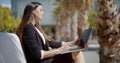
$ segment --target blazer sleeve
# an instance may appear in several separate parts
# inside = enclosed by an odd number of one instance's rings
[[[50,47],[54,48],[58,48],[62,46],[62,43],[61,42],[51,41],[53,42],[48,42]]]
[[[22,38],[24,43],[26,44],[34,58],[39,59],[41,58],[41,49],[38,44],[36,40],[35,31],[35,30],[28,26],[25,26],[24,30],[23,31],[23,38]]]

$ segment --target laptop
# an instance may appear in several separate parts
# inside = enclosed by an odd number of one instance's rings
[[[81,51],[85,50],[85,47],[83,46],[81,48],[81,44],[82,43],[82,45],[87,45],[88,42],[91,34],[92,34],[92,28],[89,28],[85,30],[82,34],[81,39],[82,41],[83,42],[79,43],[80,42],[76,40],[75,44],[76,42],[76,45],[74,45],[70,46],[70,49],[62,52],[59,54],[64,54],[73,52],[77,51]]]

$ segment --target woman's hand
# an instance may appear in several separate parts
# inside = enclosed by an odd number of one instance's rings
[[[70,49],[71,48],[67,45],[64,45],[59,48],[58,49],[60,52],[65,51]]]
[[[75,41],[71,41],[69,42],[65,42],[64,46],[65,45],[70,46],[75,44]]]
[[[48,51],[44,51],[44,58],[51,57],[55,55],[59,54],[64,51],[67,50],[69,50],[70,47],[66,45],[64,45],[60,47],[59,48]]]
[[[66,42],[60,47],[59,48],[48,51],[44,51],[44,58],[50,57],[56,55],[56,54],[60,54],[62,52],[70,49],[70,45],[72,45],[76,42],[74,41],[69,41],[71,42]]]

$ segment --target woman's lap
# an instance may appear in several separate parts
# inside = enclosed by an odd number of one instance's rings
[[[73,63],[73,61],[71,53],[66,53],[68,54],[59,54],[53,57],[44,59],[41,63]]]
[[[53,56],[53,60],[52,63],[73,63],[73,61],[71,53],[66,53],[68,54],[62,54],[56,55],[54,58]]]

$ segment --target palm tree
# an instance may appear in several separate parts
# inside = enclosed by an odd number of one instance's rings
[[[80,8],[78,20],[78,26],[79,24],[78,29],[79,35],[78,33],[79,37],[81,37],[81,33],[86,29],[89,28],[88,17],[89,13],[88,15],[89,11],[89,10],[93,9],[94,4],[94,0],[84,0],[80,1],[81,3],[80,2],[81,5],[79,6],[82,6],[77,8],[79,9]]]
[[[67,40],[65,39],[70,40],[74,40],[78,38],[79,37],[80,37],[81,32],[88,28],[89,25],[88,24],[87,17],[88,19],[88,10],[93,7],[93,2],[95,1],[91,0],[61,0],[59,5],[57,9],[55,11],[55,15],[57,22],[56,31],[57,31],[56,35],[56,39],[59,40]]]
[[[98,33],[100,48],[99,52],[100,56],[100,63],[120,63],[120,49],[119,45],[120,41],[120,34],[119,30],[120,32],[119,26],[120,22],[119,24],[120,18],[119,20],[120,15],[119,17],[120,14],[117,9],[117,5],[115,4],[114,0],[98,0],[98,4],[99,8],[98,7],[98,11],[97,15],[98,13],[97,22],[99,27],[98,29]]]

